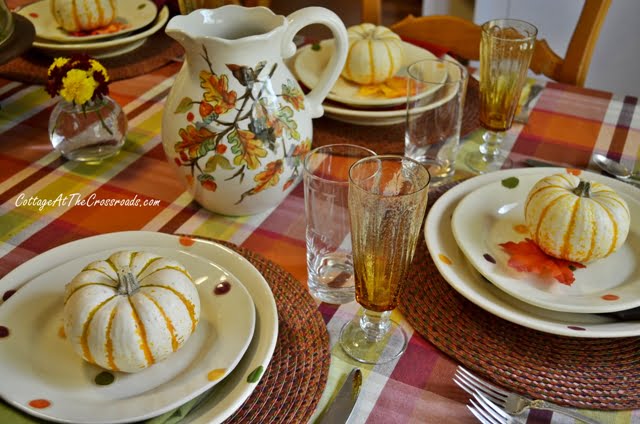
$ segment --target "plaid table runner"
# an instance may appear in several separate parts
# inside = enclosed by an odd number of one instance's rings
[[[193,201],[166,162],[161,143],[160,129],[164,102],[180,64],[173,63],[143,76],[116,82],[110,85],[111,96],[122,105],[129,119],[129,131],[124,151],[97,166],[68,162],[52,151],[47,132],[49,114],[55,103],[41,87],[0,79],[0,278],[17,266],[47,250],[73,240],[103,233],[127,230],[142,230],[192,234],[229,241],[256,252],[279,264],[305,285],[306,279],[303,194],[301,184],[275,209],[255,216],[236,218],[219,216],[202,209]],[[633,169],[640,170],[640,109],[635,98],[548,82],[526,125],[515,124],[508,134],[504,145],[517,167],[527,158],[535,158],[597,170],[589,160],[593,152],[604,153]],[[408,422],[471,423],[476,421],[465,407],[467,396],[450,381],[457,364],[412,331],[396,310],[395,318],[403,322],[412,336],[407,352],[396,362],[373,367],[364,366],[364,386],[351,423],[393,423]],[[318,415],[335,392],[338,383],[355,364],[335,344],[339,328],[358,311],[358,305],[353,303],[341,306],[318,304],[325,319],[333,348],[329,380],[318,410]],[[99,199],[141,199],[141,207],[96,207],[54,203],[49,206],[24,204],[24,199],[36,198],[53,201],[62,195]],[[585,411],[589,415],[606,423],[640,423],[639,410],[619,412]],[[528,423],[570,422],[548,412],[529,413]],[[461,154],[476,148],[482,132],[478,131],[467,136]],[[8,422],[2,417],[14,417],[3,403],[0,407],[0,422]]]

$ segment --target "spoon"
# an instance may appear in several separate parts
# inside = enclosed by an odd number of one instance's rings
[[[601,154],[597,153],[593,155],[593,161],[603,170],[609,174],[621,180],[629,182],[636,184],[640,184],[640,177],[633,175],[631,171],[627,169],[624,165],[609,158]]]

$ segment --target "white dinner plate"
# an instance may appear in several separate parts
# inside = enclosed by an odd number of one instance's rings
[[[406,107],[400,107],[388,110],[365,110],[353,109],[333,103],[329,104],[325,102],[323,106],[326,115],[333,119],[357,125],[378,126],[399,124],[405,122],[407,113]],[[449,101],[455,96],[457,85],[451,84],[445,89],[431,94],[431,98],[424,104],[411,110],[411,114],[419,114],[425,112],[441,105]]]
[[[0,343],[0,366],[14,369],[1,371],[3,376],[14,375],[20,377],[0,379],[0,395],[13,405],[33,415],[61,422],[128,422],[148,418],[177,407],[210,387],[226,375],[226,371],[215,371],[220,378],[210,382],[207,375],[210,371],[226,368],[233,370],[220,385],[206,393],[196,409],[189,414],[188,421],[199,423],[221,422],[233,413],[253,392],[272,356],[277,338],[277,312],[272,294],[264,278],[248,261],[234,251],[213,242],[179,238],[168,234],[138,231],[106,234],[72,242],[39,255],[7,274],[0,282],[0,292],[20,288],[15,294],[0,306],[0,324],[9,327],[10,335]],[[196,331],[182,348],[164,361],[136,374],[116,374],[116,381],[108,386],[98,386],[92,382],[99,369],[83,362],[59,336],[59,288],[55,281],[65,279],[86,259],[97,257],[125,248],[145,249],[178,259],[194,274],[194,279],[203,281],[198,287],[203,307],[203,315]],[[239,350],[228,365],[218,366],[216,361],[225,359],[223,338],[236,337],[236,323],[246,320],[254,310],[251,299],[255,305],[255,332],[243,357]],[[221,276],[232,284],[232,288],[226,295],[212,296],[211,291]],[[22,324],[10,316],[13,309],[30,299],[31,308],[19,313]],[[36,324],[41,323],[40,333],[18,339],[16,335]],[[47,399],[52,405],[43,409],[30,407],[29,402],[35,399]],[[30,351],[22,352],[23,358],[17,358],[15,348],[24,349],[29,344]],[[231,302],[231,295],[244,298]],[[44,362],[45,353],[50,360]]]
[[[33,24],[36,30],[36,36],[40,39],[63,43],[85,43],[117,37],[139,30],[150,24],[156,18],[157,12],[157,8],[153,2],[149,0],[116,0],[116,15],[115,22],[126,25],[126,27],[117,32],[111,33],[81,36],[73,35],[60,27],[51,12],[49,0],[43,0],[27,5],[17,12],[29,19]]]
[[[52,56],[68,54],[72,52],[84,52],[97,59],[117,56],[132,51],[139,47],[152,35],[161,30],[168,20],[169,16],[169,10],[165,5],[157,15],[151,26],[141,31],[132,33],[116,38],[91,42],[65,43],[59,43],[42,40],[37,40],[33,42],[33,47],[40,49],[45,53]]]
[[[431,256],[440,273],[453,288],[466,298],[485,310],[499,317],[526,327],[553,334],[576,337],[599,338],[640,336],[640,326],[638,321],[622,321],[603,315],[561,312],[540,308],[521,301],[509,295],[484,278],[467,260],[454,239],[451,227],[451,218],[458,203],[469,193],[488,184],[510,177],[524,177],[530,175],[542,176],[567,171],[563,168],[525,168],[499,171],[478,176],[463,182],[444,193],[432,207],[427,217],[424,230],[425,239]],[[618,192],[639,199],[640,191],[625,184],[617,188]],[[599,175],[595,179],[609,184],[615,180]]]
[[[328,65],[334,50],[334,39],[322,40],[319,44],[303,46],[297,54],[294,64],[295,72],[302,83],[311,89],[316,86],[322,74]],[[330,100],[357,107],[367,107],[371,108],[396,106],[406,104],[406,96],[390,98],[381,95],[375,96],[364,96],[360,94],[360,85],[351,82],[340,76],[326,97]],[[404,63],[396,76],[407,76],[406,70],[407,66],[420,60],[437,58],[427,50],[406,42],[402,42]],[[438,71],[434,70],[431,80],[443,82],[446,78],[446,73],[443,69]],[[413,100],[432,94],[438,89],[438,85],[435,85],[413,97]]]
[[[456,207],[452,220],[452,231],[457,243],[471,264],[486,278],[512,296],[536,306],[561,312],[599,313],[620,311],[640,306],[640,262],[637,255],[640,250],[640,203],[635,196],[626,194],[620,190],[625,183],[589,172],[582,172],[580,178],[604,183],[617,191],[628,204],[632,219],[629,233],[625,243],[608,257],[587,263],[586,267],[574,270],[575,281],[570,285],[563,284],[552,278],[544,278],[528,272],[519,272],[508,265],[509,255],[498,245],[508,242],[517,243],[530,236],[516,230],[524,226],[524,207],[529,191],[544,175],[538,174],[515,177],[519,183],[513,188],[498,181],[487,184],[468,194]]]

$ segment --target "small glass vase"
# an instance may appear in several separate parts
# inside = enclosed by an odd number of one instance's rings
[[[53,147],[65,157],[70,160],[92,163],[99,162],[118,153],[124,145],[127,128],[127,120],[126,115],[118,103],[108,96],[103,96],[102,98],[87,102],[83,106],[62,100],[56,105],[51,113],[48,126],[50,139]]]

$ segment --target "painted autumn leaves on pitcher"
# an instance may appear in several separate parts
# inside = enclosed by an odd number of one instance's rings
[[[175,109],[174,114],[186,114],[187,125],[178,130],[179,140],[173,145],[177,156],[173,159],[177,165],[191,168],[187,177],[189,185],[200,184],[205,190],[216,191],[218,184],[215,180],[223,175],[225,180],[239,179],[241,183],[248,171],[260,170],[253,178],[255,185],[250,189],[239,194],[236,204],[242,202],[246,196],[253,195],[278,185],[281,178],[287,178],[282,190],[286,190],[299,178],[303,157],[310,149],[311,141],[308,137],[302,141],[293,112],[304,110],[304,94],[292,79],[281,85],[281,94],[276,94],[270,82],[278,64],[269,67],[266,61],[259,62],[254,68],[233,64],[225,64],[231,75],[245,90],[240,94],[229,87],[230,79],[228,73],[216,74],[213,70],[207,51],[204,47],[202,56],[209,67],[199,71],[200,86],[203,90],[200,100],[184,97]],[[268,150],[276,154],[277,159],[264,163],[269,154]],[[226,172],[213,174],[220,169]]]

